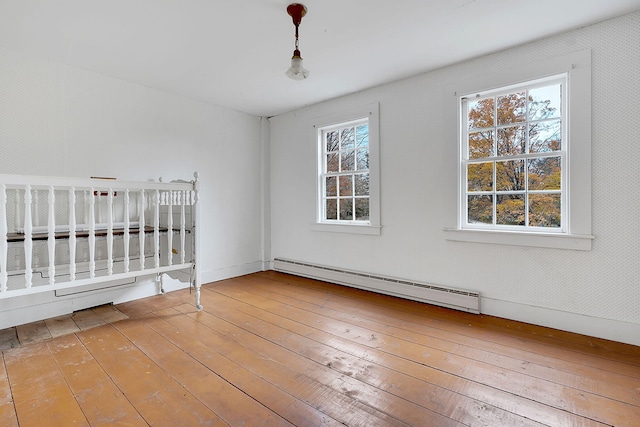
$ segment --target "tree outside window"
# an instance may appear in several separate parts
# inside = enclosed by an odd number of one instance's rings
[[[480,227],[562,230],[565,225],[563,214],[563,205],[566,191],[562,166],[566,164],[566,144],[563,140],[566,117],[564,104],[566,80],[564,76],[553,80],[494,91],[490,94],[462,97],[463,117],[463,191],[467,226]]]
[[[322,143],[323,169],[320,177],[322,184],[322,193],[323,221],[342,222],[368,222],[370,217],[369,194],[369,131],[368,118],[356,121],[324,128],[319,130]]]

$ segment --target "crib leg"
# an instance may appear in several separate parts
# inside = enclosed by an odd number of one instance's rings
[[[203,310],[203,306],[201,305],[200,298],[201,291],[200,290],[200,285],[194,283],[195,293],[195,304],[198,311],[202,311]]]
[[[156,282],[158,286],[158,289],[160,294],[164,294],[165,293],[163,283],[163,275],[162,273],[158,273],[156,276]]]

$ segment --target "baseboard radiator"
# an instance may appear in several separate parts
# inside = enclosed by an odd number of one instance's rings
[[[471,291],[439,286],[396,278],[387,277],[365,273],[279,258],[274,258],[274,270],[304,277],[316,279],[412,300],[446,307],[477,314],[479,313],[479,293]]]

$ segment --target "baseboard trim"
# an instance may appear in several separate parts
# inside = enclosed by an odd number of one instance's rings
[[[201,271],[201,283],[205,284],[253,273],[266,270],[264,269],[265,263],[262,261],[256,261],[248,263],[224,268],[211,271]]]
[[[481,297],[481,313],[494,316],[581,334],[604,339],[640,346],[639,324],[589,316],[529,305],[494,299]]]
[[[276,271],[313,278],[366,290],[441,306],[473,313],[479,313],[479,294],[473,291],[447,287],[422,282],[412,281],[402,278],[375,275],[367,273],[321,265],[279,258],[275,258],[273,264]]]

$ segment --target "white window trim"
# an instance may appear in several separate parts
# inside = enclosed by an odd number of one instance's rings
[[[515,68],[504,72],[484,76],[453,85],[447,91],[452,94],[448,110],[450,113],[449,128],[456,129],[456,141],[451,143],[457,148],[455,158],[458,171],[455,192],[457,196],[456,216],[457,224],[444,228],[446,239],[455,241],[580,250],[591,250],[593,237],[591,233],[591,51],[586,50]],[[462,223],[463,214],[460,193],[462,188],[460,167],[461,167],[460,121],[462,112],[459,104],[459,95],[474,92],[483,92],[559,74],[568,73],[568,125],[567,132],[569,139],[567,151],[568,157],[566,198],[567,202],[568,227],[565,233],[528,231],[518,231],[472,228],[463,228]]]
[[[313,121],[313,141],[316,146],[317,160],[316,187],[316,221],[310,224],[310,228],[315,231],[373,235],[381,235],[380,208],[380,179],[379,156],[379,103],[371,104],[320,117]],[[368,117],[369,139],[369,204],[370,214],[368,222],[340,223],[336,221],[324,221],[322,216],[323,208],[321,204],[323,187],[320,178],[323,171],[323,164],[322,147],[318,137],[318,130],[327,127],[357,120]]]

